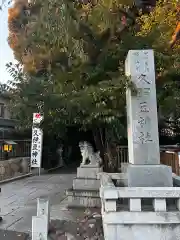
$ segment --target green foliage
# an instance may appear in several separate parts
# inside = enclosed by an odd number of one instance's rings
[[[161,105],[170,103],[166,95],[167,91],[172,101],[176,95],[170,95],[169,87],[165,88],[166,85],[172,87],[173,76],[179,75],[180,57],[178,45],[173,49],[168,48],[169,42],[176,25],[175,12],[176,14],[177,1],[174,0],[169,3],[165,0],[160,2],[156,8],[148,15],[137,14],[137,10],[133,5],[133,1],[117,1],[103,0],[86,4],[64,0],[59,1],[55,0],[47,1],[37,0],[32,5],[30,9],[31,14],[27,18],[27,22],[25,35],[21,32],[24,37],[18,38],[18,44],[19,48],[14,50],[15,56],[25,68],[13,70],[12,66],[8,66],[15,80],[16,89],[11,89],[13,98],[12,103],[12,110],[17,118],[20,120],[20,126],[30,127],[32,119],[32,113],[38,111],[44,112],[45,116],[44,127],[50,131],[59,132],[64,130],[66,126],[76,125],[85,128],[90,128],[104,125],[111,126],[118,122],[125,115],[125,92],[128,87],[133,87],[130,81],[124,75],[124,63],[128,50],[132,49],[153,48],[155,52],[157,77],[158,95]],[[126,22],[122,23],[122,17],[126,15]],[[34,6],[39,6],[34,13]],[[25,49],[28,54],[24,55]]]

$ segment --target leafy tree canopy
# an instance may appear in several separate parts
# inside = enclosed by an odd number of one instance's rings
[[[9,65],[7,66],[14,79],[15,88],[11,89],[12,95],[12,110],[22,126],[31,127],[32,113],[36,111],[43,111],[45,115],[44,126],[51,131],[57,131],[57,127],[75,125],[88,128],[100,126],[104,124],[111,124],[125,118],[125,92],[127,87],[132,87],[130,81],[124,76],[124,62],[129,49],[146,49],[153,48],[155,52],[157,82],[159,103],[164,114],[171,115],[175,113],[179,114],[179,97],[177,77],[180,73],[180,47],[177,42],[171,49],[169,44],[177,24],[178,2],[174,0],[170,1],[164,0],[160,1],[154,9],[149,13],[137,8],[132,0],[99,0],[85,1],[55,0],[47,1],[37,0],[29,5],[26,1],[22,3],[15,2],[14,6],[9,11],[9,43],[14,52],[15,58],[21,63],[15,66]],[[167,110],[166,106],[173,104],[173,108]]]

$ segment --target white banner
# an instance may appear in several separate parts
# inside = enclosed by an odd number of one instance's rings
[[[39,128],[32,128],[32,136],[31,153],[31,167],[36,168],[40,168],[41,166],[42,147],[43,139],[43,131]]]
[[[40,124],[41,122],[44,118],[43,114],[39,113],[33,113],[33,124]]]

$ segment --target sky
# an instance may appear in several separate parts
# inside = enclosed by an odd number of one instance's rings
[[[8,21],[7,23],[8,15],[8,8],[6,7],[5,6],[1,12],[0,10],[0,82],[5,83],[7,83],[8,80],[12,79],[6,69],[6,63],[13,62],[15,62],[13,55],[13,53],[9,46],[7,42],[8,32]]]

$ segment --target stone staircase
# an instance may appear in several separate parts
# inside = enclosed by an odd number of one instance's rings
[[[83,165],[77,168],[77,177],[73,180],[73,184],[72,188],[67,190],[66,193],[68,197],[68,207],[93,207],[93,208],[97,207],[101,207],[101,203],[99,194],[100,182],[99,177],[98,179],[98,174],[102,172],[102,168],[97,165],[93,165],[89,164],[90,165]]]

